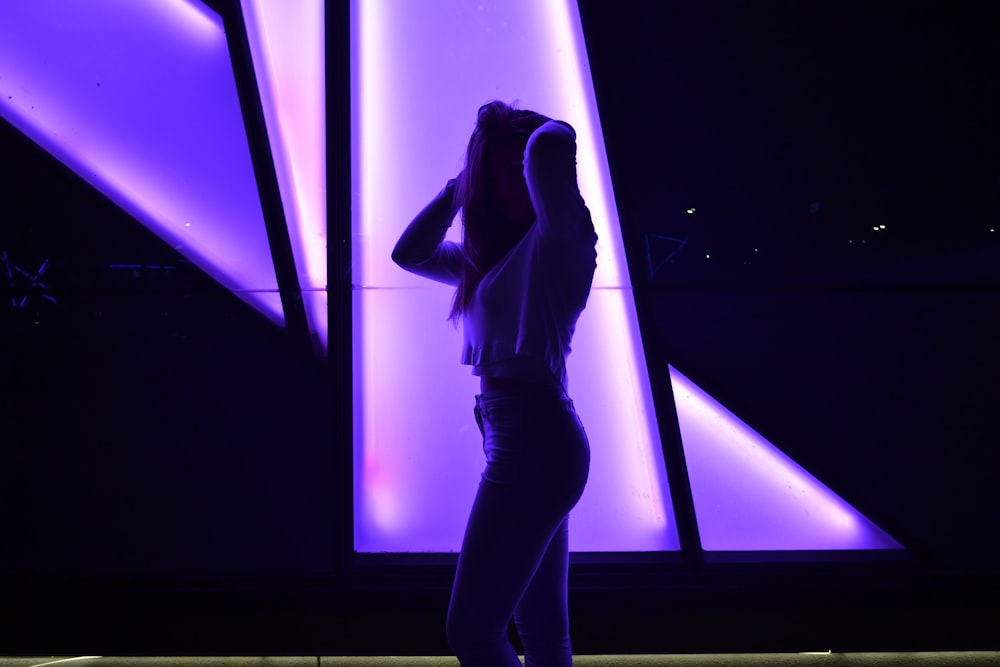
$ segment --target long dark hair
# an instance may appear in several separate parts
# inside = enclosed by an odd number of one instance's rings
[[[453,300],[450,319],[455,320],[465,313],[482,278],[509,249],[500,239],[499,231],[504,223],[500,211],[490,205],[489,183],[486,173],[487,156],[496,146],[510,142],[518,142],[523,146],[531,134],[550,119],[533,111],[517,109],[515,105],[492,100],[480,107],[475,128],[470,138],[466,152],[465,167],[457,179],[456,200],[461,206],[463,228],[462,245],[465,262],[464,271]]]

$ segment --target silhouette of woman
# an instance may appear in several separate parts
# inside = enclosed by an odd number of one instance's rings
[[[446,627],[448,641],[463,666],[472,667],[513,667],[521,665],[506,633],[513,615],[528,667],[571,667],[572,661],[567,600],[568,568],[568,515],[581,496],[589,473],[590,453],[587,436],[567,392],[566,358],[578,318],[587,302],[596,265],[596,233],[577,184],[575,131],[568,124],[494,100],[482,106],[467,148],[464,168],[411,222],[394,247],[393,260],[408,271],[457,287],[450,318],[463,321],[463,361],[482,380],[473,411],[483,436],[486,463],[465,532],[452,591]],[[464,227],[461,244],[443,240],[459,209]]]

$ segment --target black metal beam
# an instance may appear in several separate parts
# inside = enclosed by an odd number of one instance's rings
[[[275,168],[243,14],[239,0],[217,0],[210,5],[222,16],[260,199],[287,331],[295,351],[303,355],[312,355],[313,349],[307,318]]]
[[[644,340],[643,348],[656,410],[671,498],[684,562],[693,567],[701,565],[705,560],[695,515],[693,499],[681,439],[671,383],[668,371],[668,361],[643,334],[649,330],[652,318],[649,312],[648,299],[644,298],[649,281],[642,262],[642,242],[625,224],[629,217],[622,204],[623,197],[616,197],[621,224],[621,230],[635,302],[640,335]],[[587,2],[578,2],[585,42],[592,41],[590,36],[594,28],[589,16]],[[610,167],[613,188],[615,183],[615,141],[605,133],[604,139]],[[602,108],[601,70],[592,63],[590,69],[593,79],[598,108]],[[607,128],[608,124],[603,122],[602,127]]]
[[[327,192],[327,229],[329,348],[329,363],[332,380],[334,403],[331,412],[336,436],[337,468],[335,476],[337,507],[336,543],[339,547],[336,571],[343,576],[352,568],[354,557],[353,369],[352,248],[351,242],[352,220],[351,118],[352,112],[351,79],[351,3],[344,0],[325,0],[325,28],[326,118]]]

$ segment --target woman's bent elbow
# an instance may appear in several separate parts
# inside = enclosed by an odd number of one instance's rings
[[[394,263],[402,268],[407,269],[415,263],[412,258],[407,256],[406,251],[398,246],[393,249],[391,254],[391,258]]]

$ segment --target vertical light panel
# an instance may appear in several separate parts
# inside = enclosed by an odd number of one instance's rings
[[[679,549],[651,396],[579,15],[572,0],[353,0],[352,7],[353,242],[354,312],[355,549],[364,552],[456,552],[484,462],[480,435],[471,416],[479,381],[459,361],[460,333],[446,322],[452,289],[403,272],[390,261],[391,248],[412,217],[461,169],[463,155],[479,106],[492,99],[504,100],[571,123],[577,131],[579,181],[600,238],[594,290],[579,324],[568,366],[571,392],[592,444],[592,466],[589,484],[571,519],[571,548],[575,551],[663,551]],[[449,238],[459,239],[458,223]]]
[[[36,0],[0,3],[0,115],[217,280],[279,324],[284,320],[225,35],[220,18],[198,2],[186,0],[131,1],[125,0],[89,0],[85,2]]]
[[[311,332],[325,352],[328,342],[326,207],[324,1],[320,0],[242,0],[243,13],[288,229]]]
[[[769,551],[901,549],[901,545],[671,366],[670,374],[701,541],[705,551]]]

